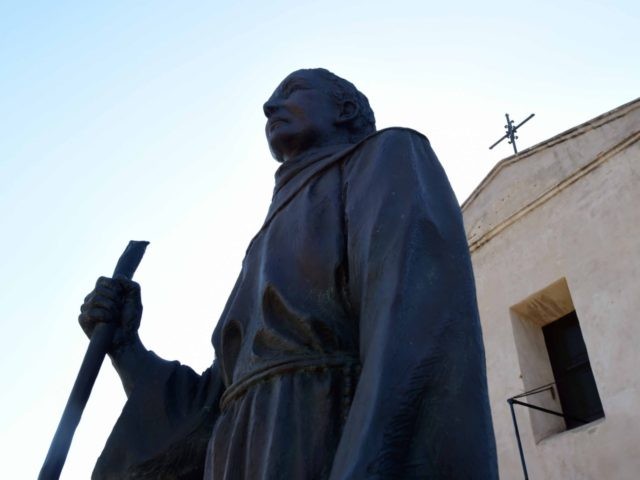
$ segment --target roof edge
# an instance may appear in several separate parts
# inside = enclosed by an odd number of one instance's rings
[[[500,160],[489,172],[461,205],[462,212],[466,209],[485,188],[491,181],[504,167],[583,134],[587,132],[617,119],[621,117],[630,111],[640,108],[640,97],[633,100],[595,117],[587,121],[539,143],[520,152]]]

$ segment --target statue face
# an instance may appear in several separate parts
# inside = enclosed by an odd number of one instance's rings
[[[330,93],[330,84],[317,73],[301,70],[291,74],[283,80],[263,107],[267,120],[265,131],[268,143],[273,156],[280,162],[294,158],[311,149],[335,143],[342,143],[338,125],[338,121],[340,114],[340,107],[334,97]]]

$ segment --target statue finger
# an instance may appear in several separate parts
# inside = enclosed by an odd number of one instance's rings
[[[89,320],[89,319],[86,313],[81,313],[78,317],[78,322],[80,326],[87,336],[90,336],[92,331],[95,324]]]
[[[128,294],[138,292],[139,294],[140,289],[140,285],[136,282],[130,279],[123,275],[116,275],[114,278],[118,283],[125,293]]]
[[[104,323],[116,323],[117,319],[117,315],[110,310],[100,307],[95,306],[83,313],[85,321],[89,324]]]
[[[116,299],[111,298],[100,294],[96,294],[91,300],[90,303],[91,308],[95,307],[104,309],[109,311],[115,314],[117,314],[121,307],[121,302]]]
[[[132,303],[141,305],[141,289],[139,284],[130,280],[124,287],[125,291],[125,303],[131,304]]]
[[[92,332],[96,325],[99,322],[96,318],[92,317],[87,313],[81,313],[78,318],[78,321],[83,331],[88,335]]]
[[[80,308],[81,313],[83,313],[87,311],[90,307],[90,301],[91,297],[89,296],[87,296],[84,301]]]
[[[120,283],[117,278],[111,278],[102,276],[97,279],[96,285],[96,290],[108,289],[117,293],[121,291],[122,287]]]
[[[83,313],[90,309],[93,305],[93,301],[97,294],[95,290],[94,290],[88,294],[84,299],[83,303],[80,307],[80,311]]]

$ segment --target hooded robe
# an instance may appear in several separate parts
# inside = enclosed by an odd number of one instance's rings
[[[145,361],[146,377],[137,381],[95,467],[93,479],[320,480],[400,479],[497,479],[496,454],[487,393],[484,356],[471,262],[460,210],[441,165],[424,136],[410,129],[394,128],[378,131],[357,144],[326,147],[285,163],[278,169],[272,203],[263,226],[250,243],[238,279],[213,334],[215,363],[201,375],[177,362],[168,362],[150,353]]]

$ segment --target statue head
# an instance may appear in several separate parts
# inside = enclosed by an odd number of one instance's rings
[[[356,143],[369,134],[375,131],[375,117],[367,99],[352,83],[322,68],[298,70],[287,76],[276,89],[263,107],[267,120],[265,131],[271,152],[275,159],[281,162],[295,158],[302,154],[315,149],[331,145]]]

